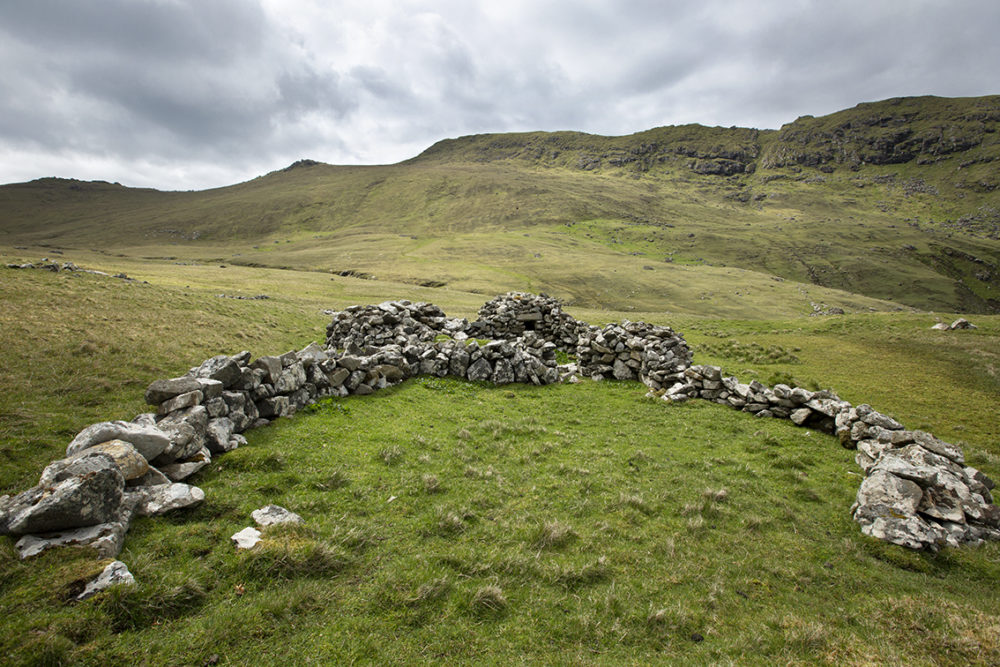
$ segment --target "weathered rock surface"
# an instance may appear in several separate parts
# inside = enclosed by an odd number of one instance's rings
[[[284,524],[302,524],[304,522],[301,516],[280,506],[271,504],[252,512],[251,516],[258,525],[262,527]]]
[[[125,563],[115,560],[106,567],[97,578],[88,583],[84,589],[75,599],[79,601],[87,599],[116,585],[133,585],[135,580]]]
[[[172,510],[190,507],[205,501],[205,492],[198,487],[182,483],[170,483],[140,489],[128,493],[136,495],[135,516],[156,516]]]
[[[11,498],[1,510],[0,528],[3,532],[18,535],[66,530],[101,523],[116,515],[122,501],[124,479],[116,463],[108,454],[96,454],[53,462],[43,472],[39,485]]]
[[[68,457],[94,445],[112,440],[122,440],[131,444],[150,462],[162,453],[170,445],[170,436],[155,426],[119,421],[95,423],[81,431],[68,446],[66,452]]]

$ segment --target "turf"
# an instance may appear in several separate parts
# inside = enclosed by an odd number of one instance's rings
[[[502,388],[424,376],[368,397],[336,399],[248,434],[249,445],[221,457],[191,480],[206,491],[207,501],[196,509],[134,523],[121,556],[140,582],[76,604],[67,601],[101,566],[88,551],[71,550],[20,562],[8,537],[0,539],[1,654],[9,664],[161,664],[332,662],[509,662],[689,663],[986,664],[1000,660],[996,620],[1000,545],[918,554],[861,536],[848,511],[860,478],[851,453],[825,435],[700,402],[675,407],[647,398],[638,382]],[[93,275],[2,269],[0,443],[0,493],[29,487],[77,430],[98,419],[127,418],[142,410],[141,391],[151,379],[179,374],[208,355],[245,349],[274,354],[320,339],[328,317],[320,310],[393,298],[433,300],[454,315],[472,315],[481,295],[307,272],[176,264],[146,259],[140,283]],[[964,446],[970,463],[1000,478],[997,406],[1000,317],[978,315],[974,332],[930,332],[935,316],[917,313],[879,313],[775,320],[738,320],[659,312],[619,312],[569,307],[572,315],[598,324],[626,317],[670,324],[687,336],[698,363],[719,363],[742,377],[832,387],[853,403],[865,402]],[[304,516],[303,528],[267,531],[261,549],[236,554],[228,536],[251,523],[250,511],[271,502]],[[128,258],[105,258],[104,270],[141,266]],[[231,292],[271,295],[260,302],[218,298]]]

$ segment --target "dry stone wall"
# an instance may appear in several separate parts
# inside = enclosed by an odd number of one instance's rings
[[[555,345],[559,349],[569,353],[575,352],[580,336],[589,331],[590,326],[577,320],[563,311],[561,301],[543,294],[537,295],[520,292],[510,292],[498,296],[483,305],[478,312],[479,319],[471,325],[469,333],[478,337],[497,339],[514,339],[522,336],[527,332],[532,332]]]
[[[63,544],[91,546],[104,558],[118,555],[131,519],[189,507],[205,500],[204,491],[184,481],[221,455],[247,443],[243,432],[287,416],[325,396],[366,395],[416,375],[451,376],[501,385],[516,382],[542,385],[582,377],[641,381],[665,401],[708,400],[764,418],[786,418],[799,425],[838,436],[844,446],[857,450],[856,461],[866,474],[851,512],[865,534],[912,548],[933,549],[1000,538],[1000,511],[991,499],[992,480],[965,464],[961,449],[922,431],[912,431],[867,405],[853,406],[830,391],[812,391],[780,384],[770,388],[757,382],[743,383],[713,366],[691,366],[691,353],[682,336],[665,327],[630,321],[598,328],[572,319],[553,298],[510,292],[483,305],[476,322],[448,317],[434,304],[395,301],[332,312],[325,347],[314,343],[301,350],[253,359],[249,351],[209,358],[183,376],[153,381],[144,394],[152,410],[129,421],[102,422],[83,429],[67,446],[66,457],[46,466],[36,486],[13,497],[0,496],[0,534],[14,535],[22,559]],[[556,349],[575,351],[577,363],[557,365]]]
[[[714,366],[693,366],[685,371],[683,381],[675,383],[662,394],[664,401],[679,402],[694,398],[709,400],[762,417],[787,418],[797,425],[836,435],[844,447],[857,450],[855,460],[866,474],[850,512],[864,534],[910,548],[935,550],[943,546],[956,546],[1000,539],[1000,509],[993,502],[991,492],[995,483],[980,471],[966,465],[961,448],[918,430],[909,430],[890,416],[878,412],[865,403],[854,407],[829,390],[815,392],[782,384],[767,387],[755,381],[745,384]]]

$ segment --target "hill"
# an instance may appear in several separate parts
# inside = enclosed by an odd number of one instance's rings
[[[911,308],[969,312],[1000,312],[1000,210],[997,127],[1000,120],[1000,96],[978,98],[902,98],[864,104],[820,118],[802,117],[776,130],[690,126],[658,128],[620,138],[570,132],[479,135],[441,141],[411,160],[388,166],[332,166],[305,160],[240,185],[197,192],[160,192],[105,183],[47,179],[0,187],[0,227],[9,243],[33,249],[81,249],[132,256],[314,270],[485,293],[516,289],[550,292],[582,307],[662,309],[730,315],[807,314],[816,307],[839,306],[849,310]],[[796,283],[793,296],[771,294],[772,277]]]

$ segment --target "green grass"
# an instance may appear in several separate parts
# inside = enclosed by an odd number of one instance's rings
[[[103,566],[89,552],[69,549],[20,563],[10,538],[0,538],[0,653],[9,664],[207,663],[368,662],[600,662],[608,664],[687,663],[988,664],[999,660],[1000,544],[920,554],[865,538],[847,512],[861,478],[850,453],[829,436],[699,402],[675,406],[644,398],[641,384],[610,382],[545,387],[489,385],[420,377],[371,396],[331,400],[248,435],[249,444],[216,460],[190,480],[206,491],[206,503],[189,511],[134,522],[121,555],[140,583],[73,604],[67,600]],[[131,417],[142,409],[141,393],[150,380],[179,374],[209,355],[246,348],[257,354],[279,353],[321,339],[328,319],[320,310],[393,298],[435,301],[450,314],[471,316],[484,298],[476,294],[297,271],[174,265],[165,261],[91,257],[99,266],[150,280],[149,286],[94,276],[0,269],[0,493],[26,489],[80,428],[96,420]],[[977,331],[930,332],[935,315],[888,313],[774,320],[738,320],[640,310],[620,312],[570,307],[571,315],[599,324],[628,317],[674,326],[693,345],[696,363],[718,363],[742,377],[833,388],[853,403],[866,403],[963,446],[971,464],[1000,479],[1000,434],[994,412],[1000,392],[1000,316],[976,316]],[[303,515],[305,526],[265,531],[264,544],[250,553],[235,553],[228,536],[252,523],[250,512],[272,502]],[[270,294],[267,301],[220,300],[218,293]]]
[[[94,566],[91,560],[49,556],[21,564],[6,550],[4,568],[13,575],[0,600],[11,626],[3,650],[14,657],[41,643],[59,658],[102,663],[137,660],[202,664],[214,654],[231,663],[279,664],[289,659],[328,662],[503,661],[596,660],[612,663],[747,661],[914,662],[925,660],[988,662],[1000,656],[995,630],[998,545],[927,556],[874,542],[862,536],[847,514],[858,480],[851,457],[833,438],[701,402],[677,407],[645,399],[637,383],[586,383],[576,386],[496,388],[446,379],[416,380],[367,398],[337,399],[250,435],[250,445],[224,456],[198,477],[210,500],[192,512],[135,522],[122,555],[140,583],[69,607],[60,596]],[[272,502],[302,513],[306,526],[266,532],[262,548],[235,554],[227,537],[249,523],[250,511]],[[401,453],[389,466],[383,458],[387,448]],[[331,470],[345,471],[337,484],[329,484]]]

